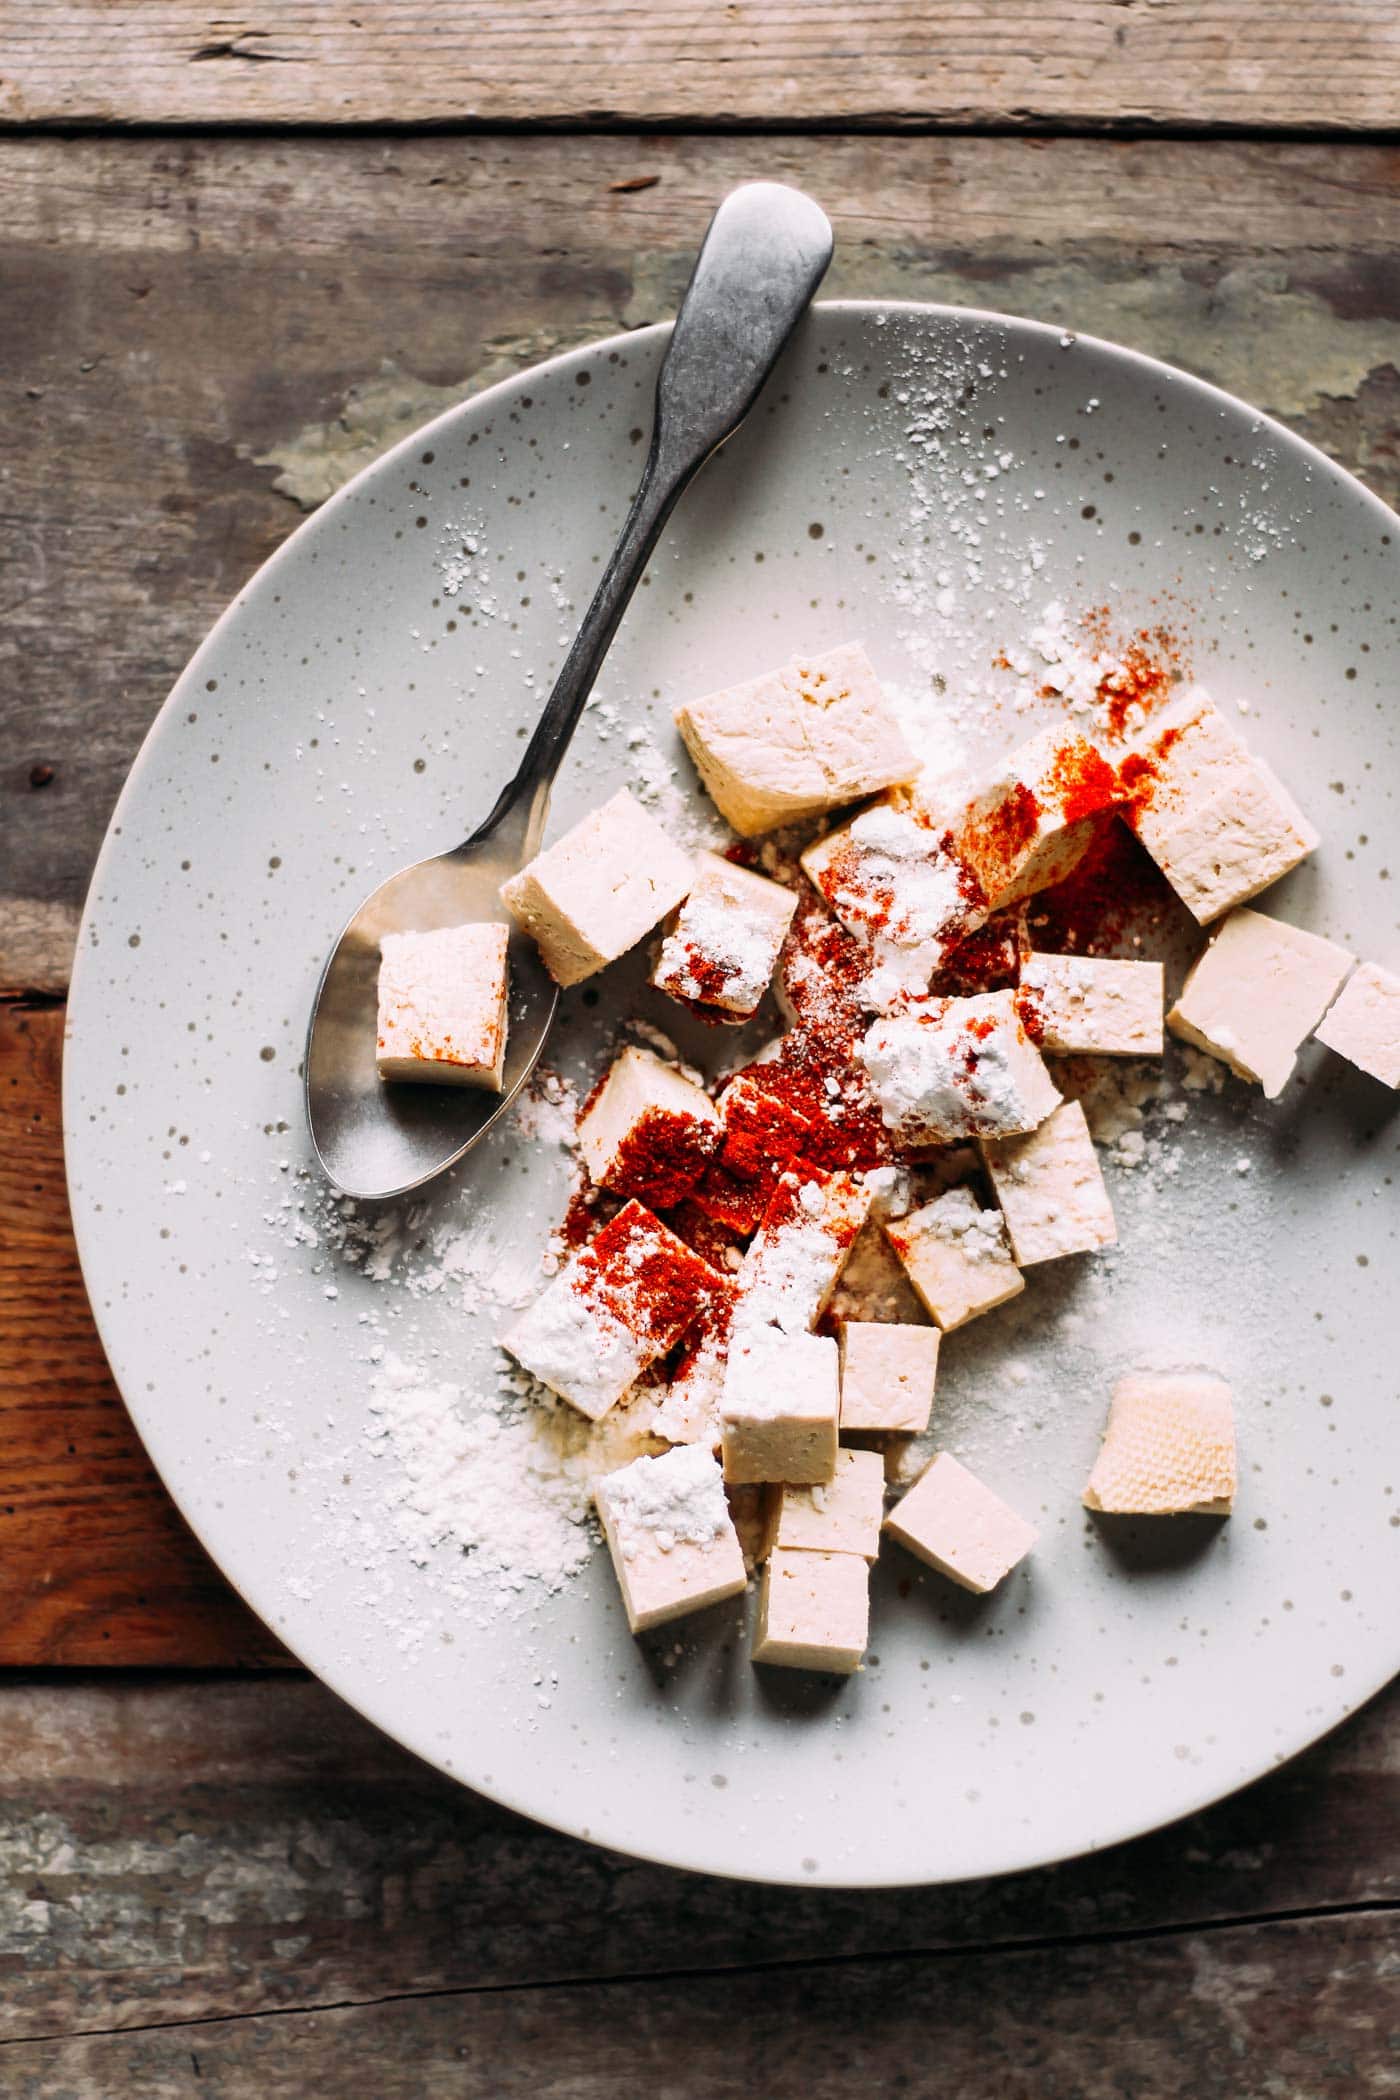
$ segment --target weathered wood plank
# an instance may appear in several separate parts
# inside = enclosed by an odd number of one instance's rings
[[[732,2100],[757,2091],[768,2100],[845,2100],[850,2092],[900,2092],[924,2100],[955,2091],[969,2100],[1120,2100],[1124,2094],[1150,2094],[1153,2100],[1273,2100],[1280,2094],[1347,2100],[1391,2090],[1396,2059],[1390,2007],[1395,1955],[1393,1917],[1369,1916],[1256,1925],[1103,1947],[811,1965],[733,1975],[467,1994],[8,2047],[0,2055],[13,2100],[97,2100],[138,2091],[144,2100],[183,2100],[194,2089],[222,2100],[304,2100],[305,2094],[342,2090],[399,2100],[440,2092],[471,2100],[615,2100],[618,2094],[654,2094],[658,2100]]]
[[[714,198],[747,174],[803,181],[831,208],[841,237],[831,290],[998,305],[1117,337],[1187,364],[1277,410],[1392,497],[1400,486],[1400,193],[1394,153],[1381,148],[982,139],[420,138],[397,140],[0,140],[0,282],[0,365],[11,376],[0,431],[0,630],[13,653],[0,698],[0,984],[56,988],[65,980],[73,920],[115,792],[162,694],[219,609],[297,520],[298,510],[405,428],[485,380],[561,345],[669,311]],[[638,175],[657,180],[642,192],[615,188]]]
[[[526,13],[493,0],[384,0],[352,10],[341,0],[284,0],[274,11],[213,13],[201,0],[147,0],[136,10],[97,0],[52,0],[8,23],[0,118],[12,124],[459,124],[843,126],[1298,127],[1389,128],[1400,113],[1396,14],[1386,1],[1180,0],[1139,8],[1113,0],[1002,0],[991,8],[959,0],[873,0],[854,10],[840,0],[739,0],[722,8],[692,0],[651,8],[636,0],[599,0],[585,11],[539,0]]]
[[[916,1950],[932,1956],[1175,1931],[1314,1908],[1362,1910],[1400,1900],[1400,1687],[1301,1760],[1205,1815],[1131,1845],[1059,1869],[945,1889],[844,1892],[777,1890],[670,1872],[582,1845],[509,1816],[406,1757],[307,1679],[184,1681],[84,1680],[0,1687],[0,2039],[211,2019],[428,1992],[536,1988],[535,2011],[553,2033],[584,2033],[608,2002],[585,1995],[556,2015],[538,1986],[688,1970],[712,1978],[703,1988],[638,1992],[636,2018],[705,2033],[703,2006],[742,1989],[731,1972],[753,1964],[769,1972],[736,2006],[735,2045],[751,2017],[772,2048],[823,1994],[814,1978],[796,1990],[781,1965]],[[1046,2074],[1037,2095],[1086,2092],[1103,2044],[1129,2092],[1158,2095],[1155,2055],[1130,2083],[1126,2022],[1156,1972],[1144,1953],[1119,1945],[1063,1954],[1035,1971],[1052,2002],[1043,2026],[1061,2084]],[[1030,2047],[1035,1997],[1009,1981],[1021,1958],[981,1968],[986,1995],[950,1980],[964,1964],[921,1969],[930,2020],[951,1989],[950,2048],[1027,2019],[1018,2047]],[[164,2091],[134,2073],[142,2055],[43,2058],[0,2047],[0,2091],[25,2063],[65,2066],[77,2092]],[[1250,1939],[1261,2008],[1326,1980],[1260,1934]],[[1181,2020],[1209,2020],[1223,1941],[1207,1938],[1182,1973]],[[882,1991],[867,1979],[842,2013],[867,2046],[885,2048]],[[1194,2093],[1239,2096],[1242,2057],[1225,2035],[1226,2053]],[[962,2057],[940,2061],[932,2035],[907,2068],[940,2064],[937,2092],[960,2089]],[[431,2029],[403,2032],[420,2093],[430,2089]],[[616,2093],[650,2091],[644,2071],[609,2058]],[[350,2079],[349,2091],[380,2095],[385,2059],[370,2057],[375,2075]],[[1378,2013],[1385,1993],[1370,1969],[1355,2003]],[[248,2060],[230,2055],[227,2091],[250,2091]],[[734,2091],[802,2090],[750,2073]],[[259,2048],[296,2047],[293,2030],[276,2024]],[[330,2059],[302,2092],[334,2090]],[[1280,2079],[1276,2092],[1332,2090]],[[1002,2093],[985,2070],[969,2090]],[[480,2014],[458,2008],[463,2041]],[[659,2080],[656,2091],[708,2091]],[[899,2056],[871,2058],[892,2074]],[[782,2019],[761,2011],[768,1992]]]
[[[58,1008],[29,1011],[0,1001],[0,1664],[235,1664],[285,1661],[284,1651],[229,1590],[178,1516],[145,1456],[106,1366],[79,1271],[64,1192],[58,1090],[64,1015]]]

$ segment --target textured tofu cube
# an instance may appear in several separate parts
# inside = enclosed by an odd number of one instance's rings
[[[1022,744],[997,766],[964,810],[947,812],[955,852],[975,878],[988,910],[995,910],[1064,880],[1080,862],[1096,834],[1096,819],[1122,799],[1117,773],[1095,746],[1069,724],[1057,722]]]
[[[873,805],[808,848],[800,858],[804,872],[842,925],[869,944],[869,968],[859,996],[869,1009],[887,1012],[908,996],[926,993],[932,976],[955,947],[986,920],[987,910],[980,887],[950,848],[946,832],[934,827],[916,806],[887,799]]]
[[[657,1456],[643,1456],[595,1483],[594,1499],[623,1597],[630,1630],[636,1634],[742,1593],[748,1585],[744,1557],[727,1503],[719,1468],[710,1451],[686,1445]]]
[[[1153,961],[1116,960],[1076,955],[1032,954],[1022,967],[1017,1005],[1028,1034],[1045,1050],[1056,1053],[1119,1056],[1149,1056],[1163,1053],[1163,964]]]
[[[1012,990],[1006,989],[963,999],[934,1000],[907,1012],[876,1019],[861,1042],[859,1055],[885,1123],[900,1143],[912,1145],[946,1143],[969,1137],[1011,1135],[1035,1129],[1062,1099],[1040,1054],[1023,1027]]]
[[[841,1366],[841,1429],[920,1434],[928,1427],[933,1402],[939,1347],[939,1327],[904,1323],[848,1320],[843,1323],[840,1338]]]
[[[925,1562],[965,1589],[981,1594],[992,1591],[1031,1549],[1038,1535],[1033,1527],[948,1453],[940,1453],[885,1519],[885,1530]]]
[[[1063,1103],[1036,1131],[1019,1137],[982,1141],[982,1156],[1004,1218],[1014,1260],[1020,1267],[1095,1250],[1116,1243],[1116,1223],[1081,1103],[1073,1101]]]
[[[1014,1262],[1002,1213],[995,1209],[983,1210],[971,1190],[962,1187],[950,1190],[905,1217],[886,1221],[884,1230],[920,1300],[940,1329],[947,1332],[1009,1300],[1024,1290],[1024,1280]]]
[[[646,1049],[629,1046],[618,1056],[577,1126],[578,1149],[592,1181],[658,1209],[675,1206],[699,1179],[721,1142],[720,1114],[702,1088]]]
[[[378,988],[377,1065],[380,1079],[470,1085],[497,1091],[501,1090],[507,1031],[508,928],[503,923],[478,923],[423,932],[386,933],[382,938]]]
[[[865,652],[859,645],[845,645],[678,708],[676,722],[703,782],[723,816],[742,836],[751,836],[849,803],[919,772],[919,762],[905,742]]]
[[[1372,1077],[1393,1089],[1400,1089],[1400,977],[1373,963],[1362,963],[1316,1029],[1317,1039]]]
[[[1254,757],[1203,693],[1194,689],[1154,717],[1119,767],[1129,802],[1126,817],[1179,896],[1202,925],[1249,900],[1301,862],[1320,843],[1316,833],[1266,763]]]
[[[1269,1099],[1281,1093],[1292,1073],[1297,1050],[1322,1017],[1351,966],[1354,957],[1335,943],[1249,909],[1238,909],[1227,918],[1193,968],[1166,1022],[1173,1033],[1223,1061],[1240,1077],[1259,1083]]]
[[[867,1563],[857,1555],[776,1550],[765,1565],[760,1591],[759,1618],[752,1655],[755,1663],[846,1674],[858,1669],[868,1641],[869,1581]]]
[[[503,1338],[501,1344],[525,1369],[592,1420],[605,1415],[649,1366],[666,1354],[725,1295],[726,1283],[643,1206],[632,1201],[570,1260]]]
[[[568,986],[588,978],[635,945],[683,900],[694,879],[694,857],[674,844],[658,824],[623,790],[592,812],[501,887],[501,901],[534,938],[547,968],[559,984]]]
[[[1192,1513],[1229,1514],[1236,1489],[1236,1454],[1231,1390],[1223,1380],[1198,1374],[1165,1375],[1138,1373],[1121,1379],[1114,1388],[1103,1443],[1082,1498],[1088,1508],[1110,1513],[1161,1515]]]
[[[872,1195],[852,1174],[803,1169],[782,1174],[761,1224],[743,1258],[737,1277],[739,1298],[735,1325],[743,1329],[769,1324],[794,1335],[810,1331],[826,1307],[871,1207]]]
[[[838,1459],[839,1375],[837,1344],[830,1338],[760,1326],[731,1337],[722,1400],[722,1443],[724,1478],[730,1482],[789,1482],[808,1485],[832,1480]]]
[[[884,1467],[882,1455],[875,1451],[844,1449],[838,1452],[836,1470],[830,1482],[803,1486],[784,1484],[770,1488],[769,1528],[765,1551],[780,1549],[853,1553],[872,1563],[877,1556],[884,1509]]]
[[[752,1016],[768,987],[797,904],[796,892],[712,853],[698,855],[696,880],[661,948],[650,982],[678,1000],[737,1022]]]

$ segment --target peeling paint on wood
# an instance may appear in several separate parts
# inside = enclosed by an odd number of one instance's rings
[[[1351,312],[1325,270],[1261,259],[1216,266],[1096,256],[1041,262],[1008,257],[999,268],[980,258],[975,269],[904,249],[869,244],[857,257],[838,258],[827,286],[833,296],[917,299],[968,307],[989,307],[1126,344],[1236,393],[1276,416],[1298,421],[1330,401],[1355,398],[1368,377],[1386,365],[1400,370],[1400,300],[1384,312]],[[690,257],[683,253],[638,257],[624,321],[634,327],[672,313],[689,275]]]
[[[1343,317],[1321,292],[1294,288],[1289,271],[1271,264],[1247,264],[1217,273],[1190,274],[1176,265],[1145,271],[1123,266],[1120,276],[1092,263],[1050,264],[1009,271],[1003,276],[963,272],[878,246],[833,267],[827,289],[833,297],[916,298],[960,306],[992,305],[1030,318],[1127,343],[1252,401],[1281,418],[1301,419],[1329,402],[1356,398],[1365,381],[1385,365],[1400,370],[1400,315]],[[523,368],[617,329],[618,317],[599,315],[563,330],[540,329],[488,344],[486,359],[455,385],[433,387],[389,365],[377,378],[351,386],[336,414],[253,456],[257,464],[278,469],[273,487],[309,512],[396,442],[439,413]],[[693,250],[632,258],[632,292],[620,319],[630,329],[672,316],[688,280]]]
[[[0,998],[9,992],[57,994],[66,990],[78,932],[79,912],[77,904],[68,900],[41,900],[20,896],[0,897]]]
[[[314,422],[253,457],[256,464],[277,469],[272,486],[307,512],[312,511],[372,461],[432,418],[499,381],[560,352],[616,330],[613,316],[586,317],[563,329],[538,328],[517,336],[494,339],[482,345],[482,361],[457,383],[437,387],[387,361],[375,377],[350,387],[334,416]]]

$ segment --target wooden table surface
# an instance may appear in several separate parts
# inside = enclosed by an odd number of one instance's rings
[[[838,1895],[735,1886],[625,1861],[529,1826],[416,1765],[304,1677],[223,1585],[162,1494],[112,1386],[86,1304],[63,1194],[58,1094],[65,990],[81,897],[115,794],[164,693],[214,616],[301,516],[386,443],[447,403],[553,349],[669,312],[713,201],[752,174],[799,181],[827,205],[839,232],[831,292],[958,300],[1078,326],[1168,357],[1276,411],[1394,502],[1400,488],[1400,12],[1387,0],[669,0],[597,0],[586,16],[549,0],[283,0],[260,15],[214,14],[194,0],[0,0],[0,1612],[0,2096],[479,2096],[812,2096],[876,2090],[981,2100],[1243,2100],[1393,2093],[1400,2084],[1400,1689],[1291,1766],[1190,1823],[1062,1869],[944,1890]]]

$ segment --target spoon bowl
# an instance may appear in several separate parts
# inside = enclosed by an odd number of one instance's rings
[[[533,1070],[554,1019],[559,994],[530,937],[512,923],[499,898],[500,885],[521,865],[519,841],[505,825],[459,847],[399,869],[362,903],[334,946],[320,981],[307,1049],[306,1098],[311,1136],[321,1167],[340,1190],[362,1200],[377,1200],[407,1193],[456,1163],[510,1106]],[[375,1026],[380,942],[385,934],[491,921],[510,924],[508,1030],[501,1091],[455,1085],[386,1085],[377,1075]]]

